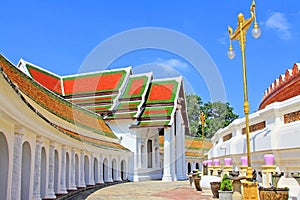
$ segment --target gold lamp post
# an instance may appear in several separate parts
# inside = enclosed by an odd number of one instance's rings
[[[204,138],[204,130],[205,122],[206,118],[204,113],[202,112],[201,111],[200,118],[200,119],[202,127],[202,160],[204,160],[204,152],[203,148]]]
[[[256,198],[252,198],[256,190],[257,193],[256,185],[249,181],[252,177],[251,161],[250,152],[250,146],[249,123],[249,104],[248,100],[247,81],[246,70],[245,51],[246,35],[247,31],[254,20],[254,27],[252,31],[253,38],[258,38],[261,34],[261,32],[256,21],[255,1],[253,0],[250,9],[251,17],[247,19],[244,19],[244,15],[241,13],[238,14],[238,26],[235,31],[229,26],[228,27],[230,42],[229,50],[227,54],[230,59],[234,58],[235,54],[232,47],[232,40],[238,40],[239,42],[242,54],[243,75],[244,97],[244,108],[245,118],[246,130],[247,152],[247,156],[248,164],[247,173],[246,177],[248,181],[244,188],[244,195],[245,195],[244,199],[258,199],[257,195],[256,193]]]

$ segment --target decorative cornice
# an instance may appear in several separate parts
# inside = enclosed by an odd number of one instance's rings
[[[264,94],[264,96],[259,107],[259,109],[263,109],[264,108],[268,105],[274,102],[279,101],[283,101],[292,97],[296,96],[300,94],[300,89],[297,84],[294,83],[296,82],[300,82],[300,75],[299,68],[300,64],[299,63],[295,63],[292,69],[290,69],[286,70],[285,74],[279,76],[279,78],[274,81],[267,89]],[[289,90],[286,89],[289,87]]]

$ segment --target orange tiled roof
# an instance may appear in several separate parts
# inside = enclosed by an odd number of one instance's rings
[[[185,139],[185,153],[186,157],[203,157],[202,149],[203,147],[204,153],[209,150],[213,146],[210,140],[205,139],[202,147],[202,140],[203,139],[194,137],[186,136]],[[164,136],[159,136],[159,142],[161,149],[160,147],[161,154],[163,151]]]
[[[83,109],[70,103],[56,95],[30,79],[30,78],[20,71],[12,64],[1,55],[0,56],[0,65],[4,72],[13,83],[17,85],[20,90],[32,99],[41,106],[50,112],[67,121],[75,124],[81,127],[92,131],[99,134],[114,138],[116,137],[111,130],[102,119],[101,116],[94,114]]]

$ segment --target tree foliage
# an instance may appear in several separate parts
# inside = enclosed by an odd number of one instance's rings
[[[229,125],[234,119],[238,118],[238,115],[234,114],[233,109],[227,101],[226,103],[220,102],[208,102],[203,104],[201,97],[197,95],[193,94],[188,94],[190,95],[186,95],[187,109],[191,134],[193,136],[197,136],[202,137],[202,126],[199,117],[202,111],[206,117],[204,129],[204,136],[210,138],[216,133],[218,129],[223,128]]]

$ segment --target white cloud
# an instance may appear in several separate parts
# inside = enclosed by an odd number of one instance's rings
[[[288,21],[284,14],[279,12],[275,12],[268,18],[265,24],[268,27],[276,30],[280,38],[286,40],[290,39],[291,35],[290,30],[290,26]]]
[[[188,64],[187,63],[177,59],[173,58],[173,59],[164,60],[160,59],[157,59],[157,61],[153,63],[158,64],[165,65],[170,67],[179,69],[188,68]]]
[[[228,45],[229,44],[228,40],[229,42],[229,34],[226,30],[221,37],[217,38],[217,40],[220,44],[224,45]]]

